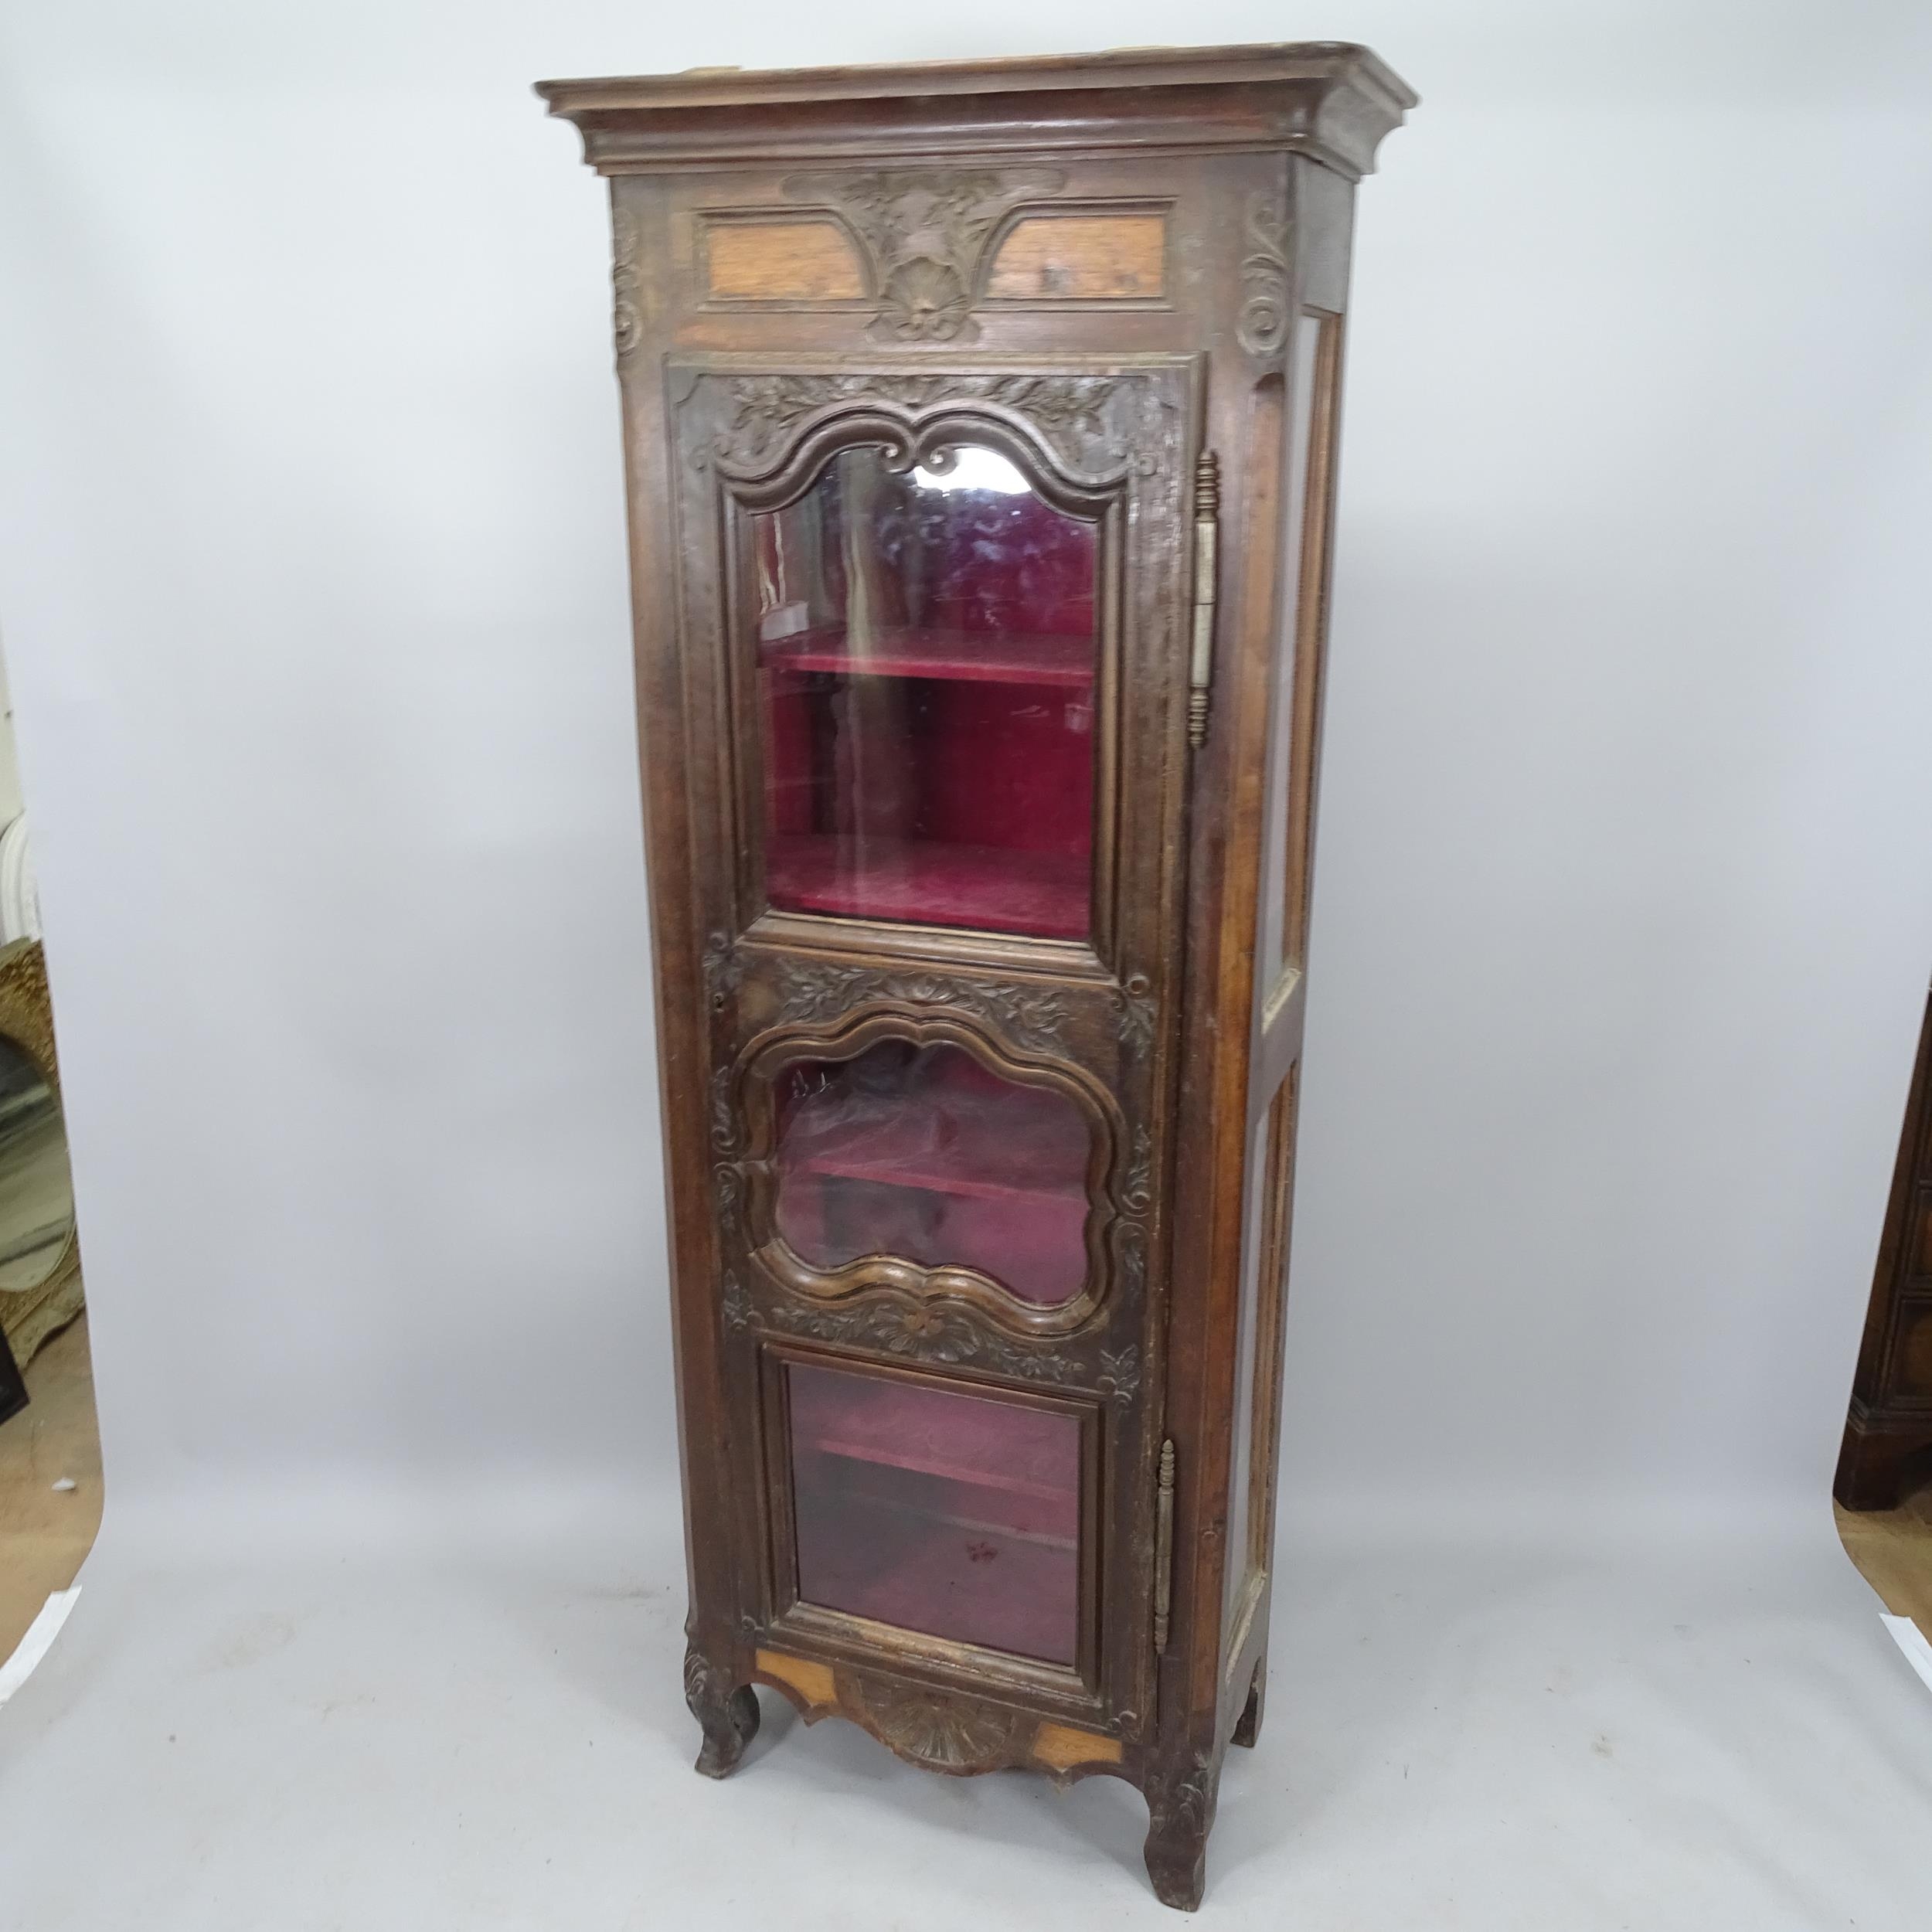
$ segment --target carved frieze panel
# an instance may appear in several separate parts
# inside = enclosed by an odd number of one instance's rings
[[[815,420],[859,408],[898,420],[907,428],[936,413],[973,410],[1018,420],[1078,481],[1100,488],[1118,483],[1127,474],[1157,474],[1174,459],[1160,417],[1142,386],[1114,376],[991,372],[934,373],[810,372],[736,375],[721,378],[724,394],[710,448],[722,469],[736,478],[761,478],[775,470],[788,449]]]
[[[792,175],[783,184],[787,198],[832,209],[844,219],[869,259],[878,308],[870,332],[883,338],[910,342],[945,342],[970,337],[982,256],[1004,217],[1023,203],[1053,196],[1065,186],[1065,175],[1057,169],[1036,167],[998,171],[906,168],[850,174],[818,170]]]

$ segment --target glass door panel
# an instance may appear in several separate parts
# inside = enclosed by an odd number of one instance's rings
[[[770,905],[783,910],[1066,938],[1089,934],[1094,808],[1097,526],[1058,510],[1034,493],[1016,466],[992,448],[962,444],[896,471],[877,447],[844,450],[797,502],[750,517],[757,580],[755,648],[764,754],[766,885]]]
[[[1075,1415],[841,1369],[794,1363],[787,1369],[798,1593],[801,1600],[927,1634],[1066,1665],[1077,1662],[1080,1594],[1080,1428]]]
[[[846,1062],[796,1062],[780,1076],[776,1158],[777,1231],[792,1251],[811,1267],[832,1271],[869,1254],[894,1254],[928,1267],[964,1267],[990,1276],[1025,1302],[1055,1307],[1076,1298],[1087,1282],[1087,1170],[1093,1145],[1087,1119],[1065,1094],[1002,1079],[959,1047],[886,1039]]]

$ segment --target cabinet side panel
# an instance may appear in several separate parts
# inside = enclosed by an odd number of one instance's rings
[[[1202,283],[1218,297],[1204,331],[1211,354],[1206,441],[1219,457],[1221,489],[1216,607],[1208,731],[1192,760],[1185,1047],[1179,1104],[1168,1430],[1179,1452],[1175,1531],[1175,1631],[1162,1685],[1163,1748],[1216,1750],[1230,1539],[1243,1541],[1230,1517],[1243,1252],[1258,1252],[1259,1226],[1250,1230],[1248,1175],[1266,1169],[1266,1097],[1250,1090],[1250,1052],[1257,980],[1254,957],[1269,709],[1284,595],[1284,492],[1289,400],[1284,344],[1294,303],[1290,170],[1280,155],[1218,161],[1211,169],[1216,206],[1227,213],[1202,242]]]
[[[1253,880],[1256,948],[1249,1013],[1248,1117],[1255,1147],[1267,1152],[1257,1175],[1264,1198],[1249,1205],[1233,1355],[1235,1426],[1230,1459],[1221,1714],[1226,1723],[1239,1716],[1265,1650],[1281,1419],[1280,1406],[1312,859],[1327,641],[1328,590],[1334,518],[1351,189],[1323,169],[1291,162],[1294,271],[1283,327],[1287,418],[1282,447],[1281,593],[1270,637],[1258,859]]]
[[[692,1634],[732,1600],[730,1541],[717,1531],[729,1508],[718,1444],[727,1425],[719,1378],[716,1316],[708,1291],[716,1260],[703,1140],[678,1131],[679,1123],[702,1117],[706,1098],[691,815],[703,805],[691,781],[713,764],[689,742],[691,709],[677,617],[679,560],[665,516],[672,497],[661,366],[664,314],[661,292],[643,265],[662,260],[665,246],[663,193],[655,180],[633,176],[613,180],[614,328],[622,413],[641,791],[651,914],[675,1372]]]

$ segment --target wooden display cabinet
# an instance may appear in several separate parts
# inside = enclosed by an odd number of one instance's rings
[[[1413,96],[1369,52],[1325,43],[969,64],[548,83],[539,89],[613,189],[616,349],[624,413],[691,1590],[685,1684],[713,1777],[737,1764],[769,1685],[812,1720],[842,1716],[913,1763],[954,1775],[1014,1766],[1129,1779],[1148,1802],[1148,1867],[1164,1900],[1196,1905],[1225,1748],[1256,1742],[1265,1696],[1281,1345],[1343,335],[1355,185]]]
[[[1897,1509],[1904,1478],[1920,1473],[1932,1449],[1932,994],[1929,994],[1912,1078],[1835,1485],[1838,1502],[1852,1512]]]

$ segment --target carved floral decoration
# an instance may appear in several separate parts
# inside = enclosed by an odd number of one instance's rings
[[[1005,216],[1024,201],[1057,193],[1066,182],[1060,170],[1033,168],[1007,171],[904,168],[855,174],[815,171],[791,175],[783,184],[787,196],[827,207],[843,218],[870,260],[879,309],[870,328],[874,335],[910,342],[947,342],[968,334],[980,265],[988,242]]]
[[[1098,481],[1116,480],[1131,464],[1150,474],[1159,460],[1159,450],[1124,418],[1132,412],[1116,407],[1129,386],[1111,376],[1005,374],[906,375],[813,372],[748,375],[728,379],[729,412],[713,451],[724,468],[743,474],[764,468],[811,418],[853,404],[883,403],[913,418],[941,408],[988,403],[1025,419],[1074,474]]]

